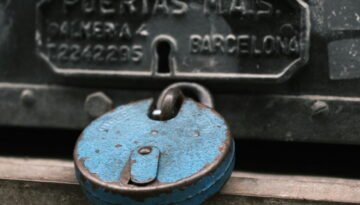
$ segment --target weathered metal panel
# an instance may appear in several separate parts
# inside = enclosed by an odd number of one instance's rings
[[[217,80],[210,78],[198,78],[194,80],[206,86],[213,92],[216,99],[217,107],[231,124],[231,129],[241,138],[340,143],[360,143],[358,127],[354,126],[358,120],[357,110],[357,99],[360,86],[359,74],[356,69],[358,62],[355,48],[351,49],[351,45],[358,45],[359,29],[356,9],[360,4],[355,0],[289,0],[285,1],[275,0],[265,0],[276,6],[286,17],[300,5],[308,4],[311,28],[309,32],[311,42],[304,46],[309,46],[309,62],[288,81],[281,84],[263,84],[255,82],[243,82],[215,73],[223,70],[231,69],[235,67],[220,66],[210,60],[204,60],[208,64],[213,63],[212,69]],[[48,63],[38,54],[45,51],[39,45],[39,38],[45,35],[37,35],[36,31],[42,28],[42,19],[37,18],[42,15],[37,8],[41,1],[33,0],[1,0],[0,5],[0,99],[0,126],[45,127],[75,129],[82,129],[94,118],[115,106],[156,95],[159,90],[172,82],[192,78],[187,76],[178,78],[166,73],[149,77],[109,75],[101,76],[80,76],[70,72],[61,75],[50,68]],[[308,112],[308,101],[331,98],[330,107],[329,116],[315,121]],[[251,18],[249,22],[242,22],[242,26],[229,33],[231,39],[233,34],[240,34],[242,29],[248,29],[249,35],[269,31],[273,36],[276,26],[270,28],[263,22],[258,28],[255,20]],[[269,71],[267,65],[277,65],[289,59],[270,57],[262,70],[255,69],[250,72]],[[179,36],[183,33],[197,34],[185,29],[181,26],[175,27],[171,24],[168,30]],[[245,68],[253,68],[258,58],[250,60],[246,57],[238,64],[243,65],[249,63],[253,65]],[[260,106],[269,105],[274,101],[278,102],[277,111],[271,107],[255,107],[255,104]],[[263,118],[246,110],[260,111],[268,114]],[[258,97],[253,95],[285,96],[283,100],[279,98]],[[287,97],[300,96],[296,106]],[[286,19],[281,24],[291,23],[300,28],[298,22]],[[286,116],[294,116],[296,123],[282,118]],[[45,17],[53,20],[57,18],[50,13],[45,13]],[[269,25],[273,25],[277,17],[271,16]],[[61,13],[63,8],[53,14],[60,12],[59,19],[67,20]],[[217,27],[229,25],[225,23],[214,23]],[[71,44],[56,37],[58,43]],[[65,1],[49,1],[50,8],[53,2],[60,4]],[[88,62],[80,65],[82,70],[86,69]],[[191,75],[198,73],[190,65]],[[62,62],[64,69],[69,69],[70,65]],[[200,30],[205,27],[197,25],[191,26]],[[179,46],[188,46],[188,43],[179,43]],[[299,3],[292,7],[288,2]],[[96,21],[99,14],[92,15]],[[257,126],[259,119],[261,123],[261,129]],[[244,0],[244,4],[252,2]],[[79,16],[80,20],[87,17]],[[42,39],[43,44],[49,43]],[[289,31],[288,26],[283,29]],[[306,106],[300,106],[305,102]]]
[[[310,37],[310,17],[308,5],[303,0],[287,0],[283,1],[271,0],[251,1],[223,0],[216,3],[207,0],[201,1],[149,1],[124,2],[80,1],[40,1],[36,6],[36,50],[48,69],[61,76],[73,76],[80,77],[93,76],[98,78],[115,77],[129,77],[187,79],[235,79],[245,81],[282,81],[289,78],[297,70],[308,62]],[[160,53],[161,43],[169,45],[169,56],[163,57]],[[163,72],[159,62],[163,58],[168,58],[168,72]]]
[[[330,78],[335,80],[348,79],[355,79],[360,77],[360,73],[358,69],[360,65],[360,58],[359,54],[360,52],[359,48],[360,44],[360,39],[354,38],[355,39],[350,39],[335,41],[331,42],[328,47],[329,53]],[[359,17],[359,25],[360,23],[360,15]]]
[[[289,141],[359,144],[360,142],[358,135],[360,131],[359,123],[360,101],[357,97],[348,97],[305,95],[294,96],[290,95],[258,95],[250,94],[235,96],[231,94],[222,94],[216,93],[215,98],[216,107],[228,122],[235,138],[242,139],[259,139]],[[0,84],[0,123],[15,126],[19,125],[30,127],[64,128],[81,130],[90,123],[93,118],[92,113],[97,113],[99,107],[108,107],[109,100],[100,98],[99,103],[105,105],[92,107],[88,97],[96,93],[98,89],[86,89],[51,86],[44,86]],[[111,100],[112,107],[122,105],[152,96],[156,97],[158,93],[150,91],[115,90],[111,89],[104,92]],[[34,102],[30,105],[25,103],[27,90],[31,90]],[[316,106],[320,101],[320,107]]]

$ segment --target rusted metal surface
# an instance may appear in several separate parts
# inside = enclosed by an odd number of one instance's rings
[[[163,43],[170,43],[170,51],[163,55],[152,49],[147,51],[141,67],[148,71],[148,77],[119,75],[120,71],[134,71],[137,66],[126,56],[127,62],[120,63],[112,58],[99,57],[93,50],[99,48],[107,52],[119,49],[125,51],[138,50],[140,44],[126,40],[129,45],[118,45],[119,41],[92,40],[81,38],[67,41],[65,36],[59,37],[59,25],[66,25],[74,20],[85,21],[92,25],[103,25],[102,16],[96,11],[85,14],[80,10],[80,1],[1,0],[0,5],[0,111],[0,125],[5,126],[80,129],[87,125],[91,116],[96,116],[110,108],[113,101],[115,106],[148,96],[169,84],[180,80],[173,70],[175,64],[186,67],[185,73],[191,75],[181,80],[187,80],[196,74],[199,81],[213,92],[222,114],[232,122],[232,128],[242,138],[353,144],[359,144],[359,122],[357,105],[360,86],[359,58],[358,53],[359,35],[358,9],[360,5],[359,0],[283,0],[239,1],[223,0],[218,2],[241,2],[245,4],[244,12],[251,15],[255,10],[264,12],[264,2],[269,2],[272,7],[265,16],[269,18],[250,16],[250,21],[245,21],[231,15],[224,19],[221,15],[208,18],[195,6],[200,2],[208,2],[207,8],[216,1],[189,1],[189,11],[183,14],[181,24],[168,22],[174,20],[173,15],[166,19],[160,15],[156,21],[152,18],[141,22],[149,24],[145,30],[137,20],[131,20],[124,25],[131,27],[131,33],[136,33],[138,27],[148,43],[153,42],[154,48]],[[270,84],[244,83],[240,80],[231,79],[220,74],[224,72],[231,73],[277,73],[286,65],[294,60],[296,56],[273,55],[264,58],[263,46],[253,46],[256,56],[243,55],[238,59],[234,58],[234,52],[230,52],[231,56],[215,54],[216,60],[208,59],[211,54],[202,53],[198,48],[195,53],[188,52],[183,60],[171,61],[174,57],[184,56],[181,47],[189,46],[188,39],[202,43],[206,49],[210,45],[209,21],[218,29],[214,38],[222,44],[227,39],[234,46],[234,39],[238,36],[248,45],[249,36],[258,43],[263,44],[263,38],[266,33],[268,42],[284,32],[298,40],[302,35],[311,35],[300,43],[310,55],[304,55],[303,61],[310,57],[308,63],[286,83],[277,85]],[[310,120],[309,114],[301,110],[303,102],[309,100],[309,94],[318,98],[333,96],[338,99],[336,103],[329,102],[329,120]],[[152,68],[150,73],[151,62],[157,55],[171,63],[168,70]],[[89,61],[77,57],[69,58],[72,48],[78,49],[83,50],[90,48]],[[259,99],[263,103],[257,104],[259,97],[245,96],[250,93],[276,95],[280,94],[285,96]],[[95,96],[95,103],[99,103],[103,109],[93,106],[94,100],[91,95],[100,91],[110,98]],[[309,16],[303,19],[295,8],[301,5],[305,9]],[[200,57],[205,59],[197,62],[207,67],[202,70],[190,61]],[[64,15],[62,6],[65,1],[71,8],[70,15]],[[209,69],[217,80],[200,77]],[[289,96],[299,96],[295,107],[292,101],[286,102]],[[39,56],[40,53],[49,56],[54,66]],[[280,97],[286,100],[274,105],[280,108],[275,109],[271,104]],[[266,112],[262,118],[253,115],[254,109],[258,113]],[[173,42],[177,42],[180,50],[175,52]],[[300,26],[299,21],[305,22],[305,28]],[[119,14],[110,14],[110,19]],[[287,120],[290,115],[296,120]],[[95,63],[94,58],[103,61]],[[298,6],[290,6],[298,1]],[[111,21],[105,25],[115,25]],[[47,49],[51,50],[51,54],[47,54]],[[249,49],[240,49],[248,53]],[[74,34],[75,31],[64,29]],[[167,39],[162,35],[168,33]],[[265,108],[260,105],[270,105]],[[87,96],[89,101],[85,103]]]
[[[235,96],[230,94],[213,92],[217,110],[226,118],[235,138],[242,139],[258,139],[303,142],[315,142],[345,144],[359,144],[360,120],[358,113],[360,113],[360,97],[347,97],[312,95],[268,95],[246,94]],[[83,129],[92,119],[83,107],[87,96],[98,91],[94,89],[61,87],[57,86],[23,85],[0,83],[0,125],[6,124],[16,126],[70,129]],[[107,89],[104,93],[112,99],[114,106],[121,105],[151,96],[157,96],[159,92],[140,90],[135,91],[129,90],[123,90]],[[27,90],[32,90],[35,104],[29,106],[21,99],[22,93]],[[319,108],[313,106],[318,100],[327,104],[324,111],[328,114],[322,115],[317,114]]]
[[[252,205],[324,205],[347,204],[360,204],[360,180],[354,180],[334,178],[295,176],[285,176],[262,174],[234,172],[230,180],[219,195],[209,200],[206,205],[237,205],[241,204]],[[38,159],[8,158],[0,157],[0,198],[3,205],[11,205],[15,204],[24,205],[32,204],[40,205],[44,204],[51,205],[75,205],[87,203],[76,181],[74,174],[73,162],[60,160]]]
[[[261,81],[282,82],[290,78],[293,74],[307,63],[309,59],[310,41],[310,10],[308,4],[301,0],[284,0],[280,2],[275,0],[257,1],[227,1],[215,3],[206,1],[188,1],[162,4],[157,1],[150,0],[143,3],[137,2],[131,6],[131,12],[127,13],[122,2],[107,4],[106,10],[113,10],[104,12],[102,1],[97,4],[92,0],[94,7],[84,8],[84,1],[69,2],[41,1],[32,5],[36,12],[36,37],[35,41],[38,55],[47,68],[60,76],[105,78],[110,77],[132,77],[166,79],[233,79],[247,81]],[[170,54],[164,56],[158,51],[164,43],[170,47]],[[165,57],[169,58],[165,73],[162,62]],[[87,30],[79,20],[89,22]],[[117,55],[124,55],[124,48],[130,57],[117,57]],[[100,26],[100,30],[93,29],[92,25]],[[103,15],[107,16],[106,21],[102,20]],[[97,18],[96,22],[90,23]],[[123,30],[128,28],[127,33]],[[59,52],[59,49],[66,53]]]
[[[200,204],[206,199],[218,192],[230,177],[235,161],[235,146],[227,125],[224,119],[212,109],[189,99],[184,100],[179,111],[175,117],[165,121],[150,119],[149,114],[154,100],[149,99],[121,106],[92,122],[83,132],[76,145],[74,156],[77,177],[81,186],[91,201],[103,204],[174,204],[189,205]],[[139,151],[146,148],[150,151],[146,155]]]
[[[176,116],[182,103],[184,99],[184,92],[189,92],[193,96],[188,96],[195,100],[197,100],[203,105],[210,108],[214,108],[213,96],[208,89],[201,85],[196,83],[181,82],[179,83],[175,83],[165,88],[162,92],[158,98],[156,103],[156,107],[152,114],[156,119],[163,120],[168,120]]]

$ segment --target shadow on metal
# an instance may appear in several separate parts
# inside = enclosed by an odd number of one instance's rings
[[[237,157],[236,170],[251,172],[255,172],[279,174],[311,175],[360,179],[360,166],[358,166],[358,156],[360,156],[360,146],[344,145],[316,144],[264,141],[247,141],[239,140],[236,142],[237,148]],[[72,159],[73,148],[77,138],[80,134],[80,131],[72,130],[55,130],[12,128],[6,128],[2,127],[1,130],[0,156],[34,157],[49,158]]]

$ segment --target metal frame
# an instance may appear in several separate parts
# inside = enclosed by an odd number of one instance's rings
[[[235,138],[307,142],[318,142],[344,144],[360,144],[360,140],[358,136],[360,119],[356,113],[360,113],[360,98],[356,97],[323,96],[319,95],[240,95],[236,96],[222,93],[214,93],[215,107],[218,112],[222,114],[230,126]],[[160,96],[158,91],[140,90],[135,91],[129,90],[103,89],[100,96],[98,89],[40,85],[20,84],[0,83],[0,124],[14,126],[70,129],[81,130],[96,117],[91,114],[105,112],[114,107],[143,99]],[[99,100],[105,110],[98,112],[99,104],[93,103],[98,106],[91,106],[91,100]]]

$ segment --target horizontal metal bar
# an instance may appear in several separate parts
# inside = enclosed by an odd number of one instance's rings
[[[307,95],[294,96],[288,95],[241,95],[215,94],[215,108],[222,114],[229,124],[234,137],[241,139],[257,139],[304,142],[315,142],[345,144],[360,144],[360,138],[358,138],[360,118],[356,113],[360,113],[360,98],[353,97]],[[90,123],[92,119],[87,112],[84,105],[88,96],[100,90],[91,89],[53,86],[0,83],[0,125],[51,128],[82,129]],[[110,90],[102,90],[108,96],[107,103],[117,106],[131,102],[157,96],[158,92],[146,90]]]
[[[220,194],[207,202],[208,205],[241,204],[251,205],[276,204],[306,205],[311,204],[360,204],[360,181],[335,178],[312,177],[300,176],[291,176],[238,172],[234,172],[230,180]],[[0,157],[0,198],[3,204],[48,204],[52,205],[59,204],[87,204],[86,200],[81,192],[74,175],[73,163],[71,161],[47,159],[14,158]]]

